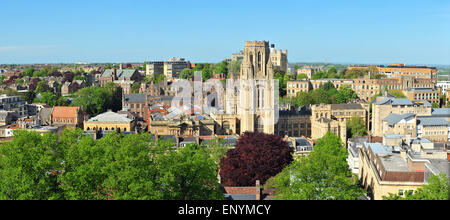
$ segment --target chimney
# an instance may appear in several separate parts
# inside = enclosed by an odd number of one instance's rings
[[[112,75],[115,81],[117,78],[116,74],[117,76],[117,71],[115,67],[113,67],[112,70]]]
[[[256,187],[255,185],[256,189],[256,198],[257,202],[259,200],[261,200],[261,191],[260,184],[260,180],[256,180]]]
[[[407,151],[403,149],[400,151],[400,155],[402,159],[403,158],[405,161],[407,156]]]

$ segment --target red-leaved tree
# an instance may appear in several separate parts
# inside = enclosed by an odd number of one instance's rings
[[[257,179],[263,184],[271,177],[276,175],[294,160],[292,156],[293,150],[280,136],[254,132],[245,132],[239,139],[235,148],[228,151],[225,157],[223,157],[220,163],[220,174],[223,186],[254,186]]]

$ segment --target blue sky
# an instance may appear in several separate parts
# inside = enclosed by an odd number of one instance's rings
[[[245,40],[266,40],[275,44],[277,49],[288,49],[289,62],[307,62],[368,63],[446,64],[450,66],[450,0],[407,1],[399,0],[392,1],[382,0],[334,1],[300,0],[256,1],[252,0],[238,1],[195,0],[187,1],[96,0],[66,0],[62,1],[44,0],[36,1],[26,0],[6,0],[1,2],[0,13],[0,63],[49,63],[72,62],[142,62],[146,60],[166,60],[172,57],[183,57],[194,62],[219,62],[243,48]]]

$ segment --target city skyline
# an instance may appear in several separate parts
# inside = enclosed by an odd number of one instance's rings
[[[173,1],[169,4],[165,2],[123,1],[67,2],[62,5],[55,1],[48,0],[37,2],[26,2],[27,7],[22,7],[22,1],[4,3],[0,20],[4,21],[0,41],[0,64],[66,63],[87,62],[92,63],[141,62],[155,60],[167,60],[172,57],[182,57],[193,62],[203,62],[216,63],[238,52],[243,47],[242,40],[266,40],[275,45],[277,49],[287,49],[289,62],[321,62],[345,64],[381,64],[398,63],[432,65],[450,65],[450,3],[443,1],[398,1],[394,2],[384,1],[357,2],[353,1],[338,2],[326,1],[317,2],[307,1],[280,1],[275,5],[265,1],[248,1],[244,2],[230,1],[226,4],[218,2],[197,1],[191,2]]]

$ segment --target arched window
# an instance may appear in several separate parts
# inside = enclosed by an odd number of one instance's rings
[[[258,116],[255,120],[254,127],[255,132],[264,132],[264,122],[262,117]]]
[[[258,58],[257,62],[258,66],[258,71],[261,70],[261,54],[262,53],[258,52]]]

